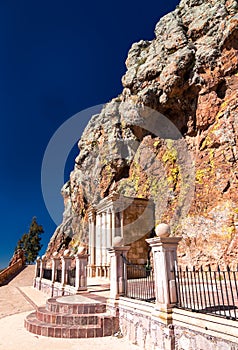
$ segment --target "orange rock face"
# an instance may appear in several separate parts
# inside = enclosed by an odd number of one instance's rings
[[[153,199],[155,203],[155,211],[156,223],[165,222],[171,224],[173,235],[183,235],[179,248],[179,259],[183,264],[232,263],[237,260],[238,248],[238,170],[237,166],[238,124],[238,12],[236,1],[214,0],[182,0],[175,11],[163,17],[156,26],[154,41],[141,41],[132,45],[126,61],[127,71],[122,80],[124,89],[121,95],[107,104],[98,116],[94,116],[88,125],[79,143],[80,153],[76,160],[75,168],[62,191],[65,201],[65,209],[63,222],[52,238],[48,248],[48,255],[58,249],[68,236],[72,239],[68,246],[74,251],[81,240],[87,242],[88,223],[86,214],[89,207],[115,190],[125,195]],[[152,110],[162,114],[167,122],[158,117],[158,122],[152,120],[148,125],[148,111]]]

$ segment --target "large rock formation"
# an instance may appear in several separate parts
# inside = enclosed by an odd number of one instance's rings
[[[238,123],[238,3],[234,0],[182,0],[175,10],[162,18],[155,27],[155,39],[151,41],[141,41],[132,45],[126,61],[127,71],[122,80],[124,89],[121,95],[106,105],[99,115],[93,116],[85,130],[79,144],[80,153],[75,162],[75,167],[62,191],[65,203],[65,211],[62,225],[58,227],[49,244],[47,254],[68,246],[75,252],[80,241],[87,241],[88,224],[87,213],[89,206],[114,191],[130,196],[155,199],[156,222],[166,222],[171,224],[173,234],[182,235],[183,239],[179,249],[180,262],[197,264],[231,262],[238,256],[238,171],[237,167]],[[154,118],[147,123],[151,109],[161,113],[167,118],[153,112]],[[166,119],[173,123],[174,127]]]

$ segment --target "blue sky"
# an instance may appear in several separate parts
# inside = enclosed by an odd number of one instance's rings
[[[0,108],[1,114],[0,181],[1,185],[0,196],[1,230],[0,259],[0,268],[6,266],[12,255],[17,241],[23,233],[28,231],[32,217],[36,216],[38,221],[44,228],[45,232],[42,237],[43,247],[43,254],[56,226],[46,209],[41,190],[41,165],[45,150],[50,139],[63,122],[78,112],[95,105],[107,102],[122,91],[121,78],[126,71],[125,60],[131,44],[142,39],[151,40],[154,36],[154,27],[160,17],[174,9],[179,1],[174,0],[160,1],[152,0],[148,2],[137,0],[114,2],[109,1],[95,2],[73,0],[69,1],[55,0],[38,2],[30,0],[9,0],[0,4]],[[74,166],[75,147],[68,160],[65,171],[65,181]],[[79,138],[83,131],[79,129]]]

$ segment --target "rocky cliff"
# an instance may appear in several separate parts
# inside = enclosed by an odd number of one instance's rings
[[[80,242],[87,242],[88,222],[87,214],[89,206],[114,191],[130,196],[153,199],[155,203],[156,222],[170,222],[174,234],[183,236],[179,251],[180,262],[192,264],[231,262],[238,256],[238,170],[237,165],[238,123],[238,3],[234,0],[182,0],[175,10],[162,18],[156,26],[154,41],[141,41],[132,45],[126,61],[127,71],[122,80],[124,88],[122,94],[107,104],[99,115],[94,115],[85,130],[79,144],[80,152],[69,180],[62,189],[65,205],[63,221],[52,237],[47,250],[48,256],[54,251],[68,247],[75,252]]]

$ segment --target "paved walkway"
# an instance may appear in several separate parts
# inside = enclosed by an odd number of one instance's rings
[[[35,305],[40,306],[44,305],[48,297],[33,288],[32,284],[34,273],[34,266],[27,266],[24,270],[7,285],[0,287],[0,350],[15,350],[20,347],[25,350],[50,350],[54,349],[61,350],[81,350],[79,349],[90,350],[94,347],[98,350],[104,350],[108,349],[119,350],[139,350],[139,347],[129,343],[123,338],[112,337],[81,339],[61,339],[44,337],[32,334],[26,331],[24,327],[24,319],[33,310]],[[91,285],[89,290],[95,293],[104,294],[106,297],[107,291],[101,291],[100,287]]]

